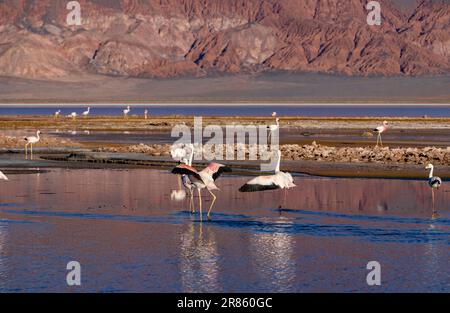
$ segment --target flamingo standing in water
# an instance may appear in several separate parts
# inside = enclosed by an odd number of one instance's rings
[[[173,174],[187,175],[192,185],[197,189],[199,198],[199,202],[200,220],[202,220],[202,205],[201,190],[206,188],[211,195],[213,199],[208,211],[207,216],[209,220],[212,209],[217,197],[212,191],[220,189],[215,185],[215,181],[219,178],[222,173],[227,172],[231,172],[231,168],[221,164],[215,163],[210,163],[206,168],[199,172],[191,166],[186,164],[181,164],[175,167],[172,171]]]
[[[124,118],[128,117],[128,113],[129,114],[131,110],[130,106],[127,106],[127,108],[123,110]]]
[[[186,149],[180,148],[176,148],[172,150],[171,151],[172,157],[189,166],[192,167],[192,164],[194,152],[194,148],[193,144],[190,144],[184,147],[190,147],[190,153],[189,158],[186,158],[187,154]],[[181,177],[181,181],[190,199],[190,209],[191,213],[195,213],[195,208],[193,200],[193,192],[194,186],[189,178],[187,174],[182,174]]]
[[[35,144],[39,142],[40,140],[40,136],[41,132],[39,129],[36,133],[36,136],[32,136],[26,137],[24,139],[26,142],[25,146],[26,160],[28,157],[28,147],[30,144],[31,150],[31,160],[33,157],[33,144]]]
[[[88,107],[87,110],[82,113],[82,115],[83,117],[87,117],[90,113],[90,107]]]
[[[436,209],[435,211],[435,206],[434,189],[438,189],[437,190],[441,187],[442,183],[442,179],[440,177],[434,176],[433,177],[434,167],[432,164],[428,164],[425,168],[427,170],[429,170],[429,174],[428,185],[430,186],[432,193],[432,200],[433,214],[433,218],[437,217],[438,215]]]
[[[56,119],[60,116],[61,110],[59,110],[54,113],[54,118]]]
[[[284,202],[286,202],[287,190],[296,186],[294,183],[292,175],[289,173],[280,171],[281,151],[277,150],[276,152],[277,156],[277,163],[275,171],[275,174],[266,176],[259,176],[247,182],[247,183],[240,187],[239,192],[255,192],[269,190],[284,189]],[[283,207],[280,205],[279,210]]]
[[[8,181],[9,180],[7,176],[2,172],[0,170],[0,180],[3,180]]]
[[[276,117],[277,116],[277,112],[273,112],[272,115],[272,117]]]
[[[144,119],[146,119],[147,121],[148,117],[148,111],[146,108],[144,111]]]
[[[376,145],[377,147],[380,142],[381,146],[383,146],[381,135],[383,135],[381,134],[388,130],[389,126],[387,121],[384,121],[382,125],[374,129],[373,131],[377,133],[377,141]]]

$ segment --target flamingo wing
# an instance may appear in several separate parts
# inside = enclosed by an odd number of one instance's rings
[[[200,180],[202,180],[199,174],[196,169],[191,166],[185,164],[181,164],[172,169],[171,173],[173,174],[186,175],[191,175]]]
[[[442,181],[440,177],[433,177],[429,180],[429,184],[431,187],[438,188],[442,185]]]
[[[232,172],[232,169],[229,167],[221,164],[215,163],[210,163],[206,169],[212,173],[212,177],[214,181],[218,179],[221,175],[222,173],[227,172]]]
[[[274,176],[258,176],[240,187],[239,191],[242,192],[253,192],[279,189],[282,187],[276,183],[274,179]]]
[[[0,170],[0,180],[7,180],[5,181],[9,180],[7,176],[2,172]]]

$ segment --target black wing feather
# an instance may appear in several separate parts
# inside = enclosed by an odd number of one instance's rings
[[[239,191],[242,192],[253,192],[269,190],[275,190],[280,188],[281,187],[275,184],[266,185],[252,184],[244,184],[244,185],[240,187]]]
[[[172,174],[185,175],[191,175],[200,180],[202,179],[198,173],[195,173],[187,169],[178,167],[174,167],[171,172]]]
[[[213,179],[214,181],[218,179],[222,173],[227,172],[232,172],[232,169],[230,167],[226,166],[221,166],[213,175]]]

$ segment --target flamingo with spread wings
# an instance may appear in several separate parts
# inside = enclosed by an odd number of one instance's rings
[[[211,212],[217,198],[217,196],[212,192],[220,189],[215,185],[215,181],[220,177],[222,173],[227,172],[231,172],[231,168],[227,167],[226,165],[215,163],[210,163],[206,168],[201,171],[197,171],[194,167],[186,164],[181,164],[175,167],[172,171],[173,174],[187,175],[187,176],[194,187],[198,190],[199,201],[200,219],[202,219],[202,205],[201,190],[206,188],[211,195],[213,199],[208,211],[207,216],[209,220],[210,218]]]

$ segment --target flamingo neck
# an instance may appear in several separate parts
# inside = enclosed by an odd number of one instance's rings
[[[191,152],[188,163],[189,166],[192,166],[193,158],[194,154],[194,150],[192,146],[191,149],[192,147]]]
[[[39,131],[35,134],[37,134],[37,138],[39,141],[40,138]]]
[[[281,155],[280,151],[277,152],[278,160],[277,158],[277,163],[276,167],[275,172],[280,172],[280,167]]]
[[[434,169],[432,166],[430,169],[429,176],[429,178],[432,178],[433,177],[433,173]]]

